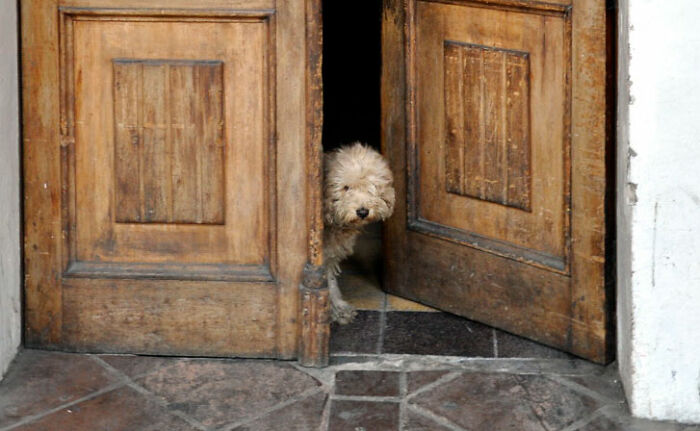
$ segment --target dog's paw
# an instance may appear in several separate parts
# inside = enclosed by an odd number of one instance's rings
[[[357,312],[355,308],[347,302],[343,301],[340,301],[336,303],[334,301],[331,305],[331,314],[332,320],[342,325],[344,325],[352,322],[356,316]]]

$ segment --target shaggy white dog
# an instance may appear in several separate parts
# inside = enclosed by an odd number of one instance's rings
[[[331,302],[331,314],[334,321],[343,324],[351,322],[356,314],[355,308],[343,300],[338,286],[337,277],[340,273],[340,262],[352,254],[356,239],[364,226],[370,223],[387,219],[393,212],[395,200],[392,174],[386,161],[378,152],[358,142],[325,154],[324,168],[324,255]]]

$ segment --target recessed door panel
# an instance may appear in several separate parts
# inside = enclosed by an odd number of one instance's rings
[[[419,1],[416,6],[415,76],[417,135],[416,163],[408,174],[415,182],[414,215],[411,224],[415,229],[465,243],[485,251],[566,272],[568,255],[569,195],[568,173],[570,136],[566,129],[569,123],[568,94],[569,39],[567,15],[552,16]]]
[[[73,49],[66,53],[66,64],[75,80],[65,83],[67,92],[74,94],[75,103],[65,109],[75,109],[75,130],[75,245],[73,262],[178,264],[261,265],[270,261],[269,246],[270,218],[268,213],[274,193],[269,187],[275,171],[268,169],[270,154],[275,148],[270,146],[269,71],[266,67],[270,51],[268,20],[220,22],[161,22],[82,20],[79,15],[65,24],[65,35]]]

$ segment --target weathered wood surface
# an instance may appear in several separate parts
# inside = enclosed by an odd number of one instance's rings
[[[531,182],[530,174],[529,57],[526,53],[453,42],[444,42],[444,68],[445,136],[445,179],[447,191],[529,211]]]
[[[300,319],[301,331],[299,355],[300,364],[307,367],[324,367],[328,365],[329,361],[330,313],[329,290],[324,267],[308,264],[305,268],[303,281],[300,287],[301,299],[301,311]]]
[[[299,361],[301,365],[311,367],[322,367],[328,365],[330,336],[329,292],[323,267],[322,239],[323,235],[322,202],[322,157],[323,94],[322,79],[322,0],[306,0],[306,51],[308,59],[305,86],[307,103],[306,108],[306,140],[308,156],[307,161],[308,188],[306,206],[309,213],[308,236],[308,247],[309,261],[305,269],[305,275],[300,288],[300,319],[301,331],[299,350]]]
[[[415,90],[416,141],[409,141],[409,152],[415,161],[407,174],[415,179],[410,204],[416,208],[416,221],[429,227],[446,226],[463,232],[467,242],[476,243],[485,250],[557,269],[566,273],[568,261],[568,225],[570,192],[567,186],[570,141],[566,128],[569,115],[567,96],[570,90],[567,84],[569,51],[566,42],[567,15],[540,18],[535,14],[517,14],[484,8],[437,4],[418,1],[415,6],[415,43],[410,46],[409,59],[417,74],[407,85]],[[463,193],[455,193],[450,186],[448,159],[456,146],[464,148],[465,167],[462,177]],[[514,86],[508,93],[508,63],[515,64],[517,59],[528,64],[527,85]],[[462,104],[468,111],[460,125],[456,123],[447,95],[454,95],[449,87],[463,82]],[[447,44],[447,48],[457,45],[463,57],[464,76],[449,76],[449,57],[442,55]],[[507,105],[523,95],[524,90],[530,96],[524,102],[532,111],[513,119]],[[450,133],[459,129],[464,138],[461,142],[449,139]],[[525,134],[528,141],[524,146],[520,136]],[[516,173],[511,184],[509,173]]]
[[[202,282],[147,280],[138,281],[122,280],[70,279],[63,283],[63,331],[62,348],[73,351],[208,356],[277,357],[276,316],[277,287],[272,283],[256,283]]]
[[[115,218],[118,223],[173,223],[224,224],[224,142],[223,63],[219,61],[184,61],[115,59],[113,63],[114,78],[115,168],[116,195]]]
[[[299,339],[299,289],[303,265],[320,245],[309,246],[308,230],[320,219],[320,208],[311,197],[303,204],[318,178],[308,173],[319,166],[320,149],[307,145],[307,108],[306,5],[305,1],[219,0],[157,2],[141,0],[22,0],[25,199],[26,341],[28,346],[98,351],[296,358]]]
[[[611,360],[609,300],[604,287],[605,252],[606,142],[606,12],[603,0],[577,0],[562,2],[493,0],[437,1],[409,0],[405,2],[386,2],[384,11],[382,120],[383,146],[395,172],[407,172],[396,176],[397,208],[386,229],[386,285],[390,291],[523,335],[599,362]]]

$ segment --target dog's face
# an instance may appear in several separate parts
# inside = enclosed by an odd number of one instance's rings
[[[324,163],[324,217],[327,225],[344,226],[361,226],[373,222],[387,219],[393,212],[395,200],[392,174],[385,159],[376,151],[359,143],[343,147],[326,155]]]

